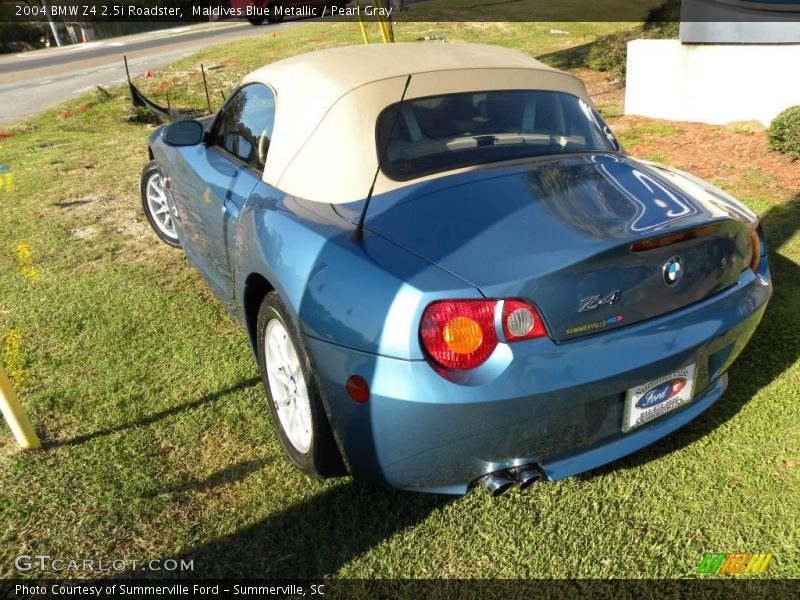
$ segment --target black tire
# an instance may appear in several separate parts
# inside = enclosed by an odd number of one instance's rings
[[[251,16],[253,17],[248,17],[247,19],[251,24],[255,26],[259,26],[263,24],[265,17],[261,16]]]
[[[287,455],[297,468],[310,477],[318,479],[346,474],[346,469],[343,462],[322,403],[320,390],[312,369],[310,361],[299,334],[294,326],[287,310],[276,292],[272,291],[263,300],[259,310],[257,325],[257,349],[259,366],[267,397],[271,416]],[[289,439],[281,424],[270,387],[266,365],[265,337],[268,325],[273,319],[277,319],[289,335],[298,357],[310,400],[312,433],[310,446],[304,454],[297,450]]]
[[[329,13],[333,14],[333,8],[342,9],[346,6],[346,0],[330,0],[327,8]]]
[[[172,247],[180,247],[180,242],[177,235],[170,235],[160,227],[156,221],[156,217],[152,214],[150,205],[147,196],[147,189],[152,179],[157,176],[162,177],[156,161],[150,161],[143,168],[140,178],[140,194],[143,210],[152,229],[161,240]]]
[[[269,13],[267,17],[268,22],[273,23],[277,23],[282,22],[284,18],[283,9],[283,3],[279,1],[271,2],[268,4],[269,9]]]

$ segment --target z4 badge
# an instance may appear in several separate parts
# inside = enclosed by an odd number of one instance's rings
[[[603,305],[610,305],[616,302],[619,298],[621,294],[621,290],[617,289],[603,297],[597,295],[585,298],[580,301],[579,312],[587,312],[598,308]]]

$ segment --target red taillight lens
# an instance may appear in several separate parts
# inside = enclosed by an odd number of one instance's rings
[[[494,322],[496,300],[445,300],[431,303],[424,311],[420,328],[420,332],[424,348],[435,362],[446,368],[455,369],[470,369],[478,366],[487,360],[499,343]]]
[[[503,330],[507,342],[547,336],[542,319],[534,307],[523,301],[518,299],[508,299],[504,301],[502,318]]]
[[[499,343],[495,322],[495,313],[499,302],[503,302],[501,320],[505,341],[510,342],[547,336],[541,316],[533,306],[520,299],[501,300],[449,300],[432,302],[424,311],[420,329],[423,346],[431,358],[442,367],[462,370],[475,368],[487,360]]]

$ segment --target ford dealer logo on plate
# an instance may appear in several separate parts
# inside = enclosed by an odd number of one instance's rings
[[[636,408],[648,408],[660,404],[679,393],[686,386],[686,379],[681,377],[669,380],[657,385],[644,393],[636,403]]]

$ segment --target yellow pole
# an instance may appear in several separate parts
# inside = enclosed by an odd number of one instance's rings
[[[358,13],[359,23],[362,35],[363,40],[365,44],[369,44],[369,40],[365,22],[361,14],[360,7],[360,1],[356,0],[356,6],[358,9]]]
[[[12,388],[9,380],[3,368],[0,366],[0,410],[8,423],[18,443],[22,448],[29,449],[37,449],[41,448],[41,443],[32,426],[22,406],[16,396]]]
[[[369,44],[369,40],[365,23],[359,16],[360,21],[360,25],[362,36],[363,39],[365,44]]]
[[[389,42],[394,44],[395,40],[394,35],[393,24],[390,18],[385,18],[386,25],[389,37]]]
[[[377,19],[381,32],[383,39],[385,43],[389,43],[394,41],[390,33],[388,25],[385,16],[379,15]],[[375,3],[378,9],[383,9],[383,6],[381,0],[375,0]]]

